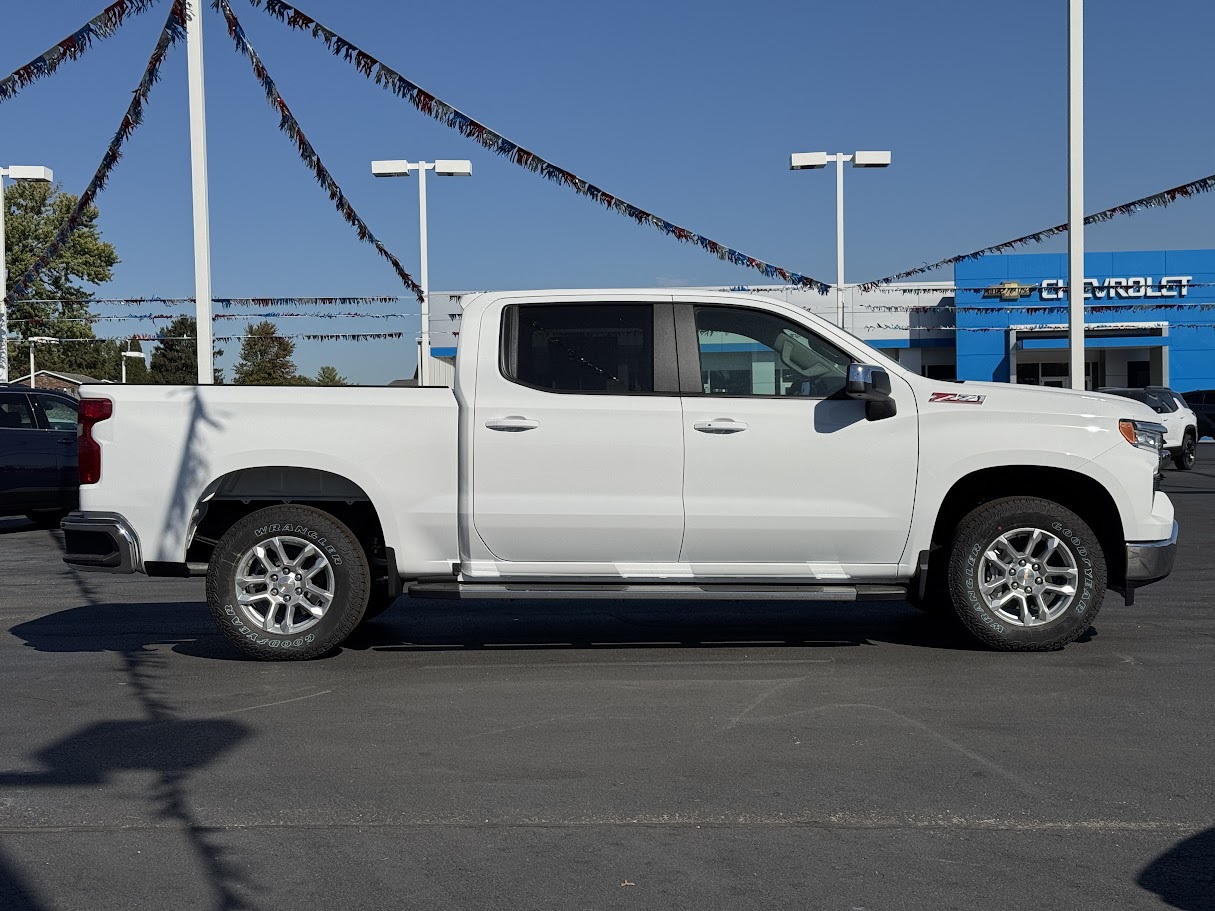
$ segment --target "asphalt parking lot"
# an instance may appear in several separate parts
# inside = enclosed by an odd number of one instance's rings
[[[1196,472],[1166,471],[1183,530],[1176,571],[1128,608],[1111,594],[1090,633],[1061,653],[1021,655],[989,653],[903,604],[793,608],[787,605],[459,604],[401,601],[331,659],[287,666],[242,660],[212,629],[200,581],[78,574],[61,564],[61,536],[0,519],[0,659],[0,909],[656,908],[1152,908],[1215,909],[1215,603],[1209,591],[1215,535],[1215,446],[1203,446]]]

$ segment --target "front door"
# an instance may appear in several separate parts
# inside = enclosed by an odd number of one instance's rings
[[[672,306],[668,303],[562,303],[515,304],[504,309],[500,325],[482,325],[479,343],[501,353],[499,357],[480,355],[471,431],[473,529],[495,560],[516,563],[613,564],[677,562],[683,530],[682,480],[683,452],[680,400],[674,366]]]
[[[825,581],[888,575],[903,553],[909,531],[917,476],[918,437],[916,405],[910,386],[890,371],[897,415],[879,421],[866,420],[865,403],[844,396],[848,367],[855,359],[822,336],[784,316],[760,309],[679,305],[677,317],[681,353],[698,352],[701,389],[684,397],[685,493],[685,535],[681,560],[693,564],[697,575],[807,576]]]

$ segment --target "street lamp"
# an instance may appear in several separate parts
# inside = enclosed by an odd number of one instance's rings
[[[27,338],[29,345],[29,368],[30,370],[29,383],[30,388],[36,388],[35,377],[35,363],[34,350],[36,344],[58,344],[58,338],[42,336],[32,336]]]
[[[5,226],[4,221],[7,207],[3,202],[4,177],[19,181],[53,182],[53,171],[49,168],[38,166],[11,166],[6,168],[0,166],[0,384],[7,383],[9,379],[9,371],[7,347],[7,325],[8,321],[6,297],[7,293],[6,251],[5,244]]]
[[[127,358],[137,358],[143,361],[145,356],[142,352],[126,351],[121,353],[121,384],[127,384]]]
[[[419,355],[418,381],[421,386],[429,385],[430,369],[428,259],[426,193],[426,172],[431,169],[439,176],[460,176],[467,177],[472,175],[472,163],[467,160],[443,160],[410,162],[403,160],[379,160],[371,162],[372,174],[377,177],[393,177],[408,176],[416,171],[419,178],[420,273],[419,282],[422,291],[421,314],[421,349]]]
[[[851,155],[840,153],[830,155],[824,152],[792,153],[790,160],[790,169],[795,170],[824,168],[828,162],[836,163],[836,185],[837,189],[836,210],[837,270],[836,293],[836,323],[842,328],[844,324],[844,299],[843,295],[844,269],[843,163],[850,161],[854,168],[884,168],[891,164],[891,151],[857,151]]]

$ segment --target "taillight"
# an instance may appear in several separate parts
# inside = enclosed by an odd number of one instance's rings
[[[78,417],[79,423],[77,440],[78,446],[78,462],[79,484],[96,484],[101,478],[101,449],[92,436],[92,430],[94,425],[111,417],[113,412],[113,402],[107,399],[81,399]]]

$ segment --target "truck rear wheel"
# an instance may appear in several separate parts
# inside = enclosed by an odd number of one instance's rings
[[[339,646],[363,618],[370,585],[367,557],[354,535],[346,526],[318,508],[299,505],[282,505],[259,510],[238,521],[225,533],[214,550],[207,576],[207,594],[210,610],[224,636],[244,653],[263,660],[302,660],[322,656]]]
[[[1086,631],[1098,612],[1106,591],[1106,566],[1103,552],[1095,534],[1079,516],[1055,502],[1034,497],[1013,497],[985,503],[968,514],[959,525],[949,561],[948,582],[954,608],[966,628],[982,642],[997,649],[1011,651],[1042,651],[1060,649]]]

